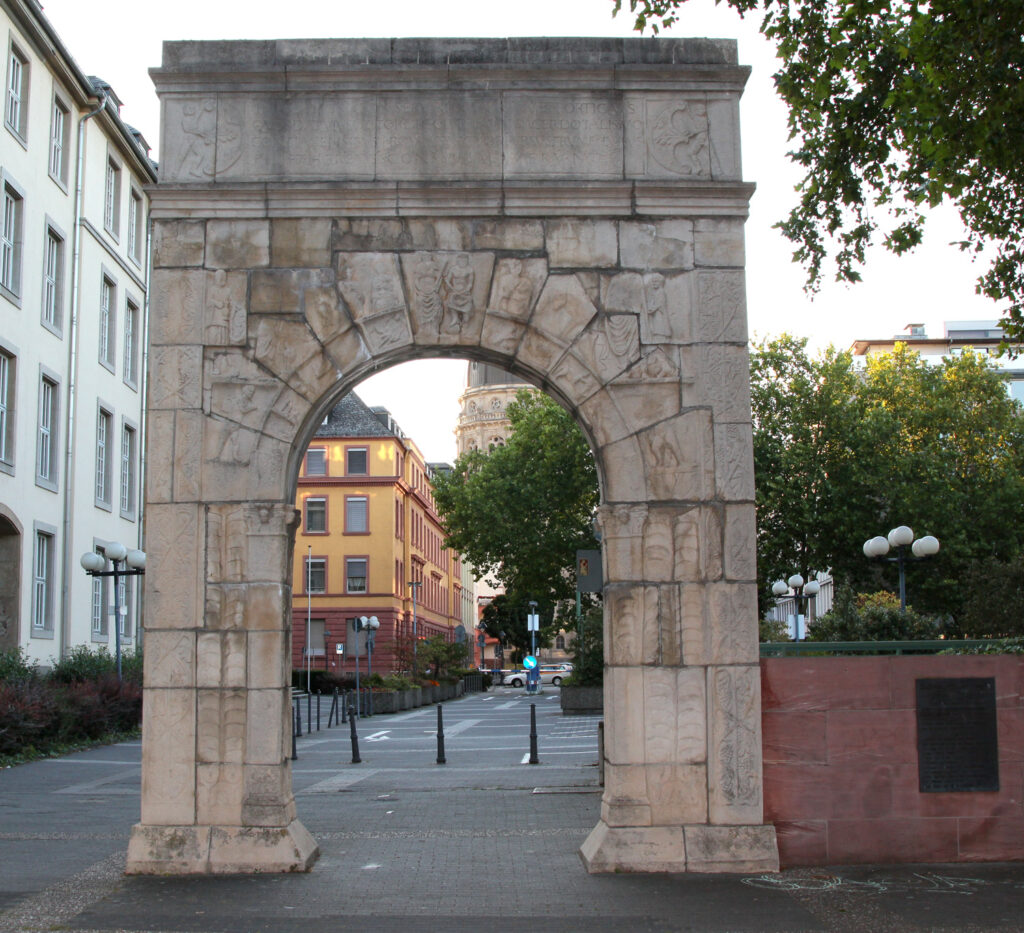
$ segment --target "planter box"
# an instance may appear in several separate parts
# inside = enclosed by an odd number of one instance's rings
[[[560,702],[563,715],[601,715],[603,711],[603,687],[567,686],[563,684],[560,688]]]

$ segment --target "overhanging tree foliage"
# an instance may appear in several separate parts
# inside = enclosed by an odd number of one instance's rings
[[[792,573],[831,569],[837,578],[863,591],[895,586],[895,570],[864,558],[861,543],[900,524],[909,524],[918,535],[934,534],[942,541],[939,555],[908,571],[909,599],[918,609],[960,616],[969,588],[969,569],[978,563],[1019,559],[1024,549],[1024,413],[1006,394],[1004,379],[983,355],[967,351],[936,366],[927,365],[909,346],[900,343],[892,354],[869,358],[864,372],[854,370],[851,355],[830,350],[816,360],[806,356],[806,342],[786,336],[755,346],[751,361],[760,592],[766,599],[772,581]]]
[[[459,552],[493,584],[502,586],[514,603],[534,599],[547,604],[574,596],[575,581],[571,574],[577,549],[597,547],[591,523],[599,498],[595,464],[587,442],[570,415],[548,397],[536,391],[523,390],[507,408],[512,430],[506,444],[486,452],[470,451],[459,458],[452,473],[435,476],[434,498],[451,548]]]
[[[980,292],[1004,304],[1008,334],[1024,339],[1024,10],[1019,0],[724,0],[741,14],[762,12],[761,33],[774,42],[782,66],[774,76],[777,91],[789,108],[789,132],[797,147],[789,155],[804,171],[797,204],[779,227],[795,245],[795,257],[807,268],[809,288],[816,289],[832,250],[837,280],[856,281],[869,243],[879,239],[894,253],[901,254],[921,242],[926,210],[948,200],[956,205],[967,232],[960,248],[976,253],[989,248],[995,253],[977,285]],[[669,25],[681,18],[684,0],[629,0],[637,31]],[[614,0],[615,13],[623,1]]]

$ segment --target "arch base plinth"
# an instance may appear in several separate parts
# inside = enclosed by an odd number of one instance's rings
[[[587,871],[592,874],[618,872],[661,873],[693,872],[698,873],[743,873],[778,872],[779,863],[775,829],[771,824],[762,825],[717,826],[707,825],[612,827],[601,820],[580,848],[579,853]]]
[[[141,875],[170,875],[308,872],[320,854],[314,838],[297,819],[285,827],[219,826],[164,826],[137,824],[132,828],[125,873]]]

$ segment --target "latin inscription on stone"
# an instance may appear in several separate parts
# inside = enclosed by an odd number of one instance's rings
[[[623,164],[622,121],[621,102],[607,95],[592,94],[568,96],[557,94],[540,95],[535,93],[527,95],[506,94],[504,101],[504,121],[506,156],[506,174],[512,176],[550,176],[584,174],[595,176],[621,177]]]
[[[979,791],[999,791],[999,781],[995,678],[923,678],[916,681],[919,776],[919,790],[924,793]]]
[[[404,93],[380,94],[377,106],[376,172],[377,178],[454,178],[500,176],[502,159],[501,142],[500,98],[497,94],[455,93],[442,96]]]

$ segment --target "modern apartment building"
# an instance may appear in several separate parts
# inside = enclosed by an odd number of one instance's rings
[[[356,619],[374,616],[380,621],[374,637],[373,671],[383,673],[408,667],[414,635],[421,640],[439,634],[451,641],[468,637],[463,617],[467,604],[460,557],[448,549],[432,497],[431,476],[448,465],[426,463],[419,449],[399,428],[385,408],[369,409],[354,392],[337,403],[316,433],[306,452],[298,481],[296,507],[301,511],[301,523],[296,535],[293,568],[293,667],[354,673],[357,654],[362,672],[367,672],[368,631],[357,631]]]
[[[114,644],[113,595],[108,581],[88,577],[78,564],[82,554],[118,541],[130,548],[143,547],[142,530],[148,202],[145,187],[157,179],[144,139],[120,119],[120,99],[103,80],[84,75],[34,0],[0,0],[0,25],[5,53],[2,126],[0,130],[0,583],[0,650],[21,646],[33,660],[44,664],[76,644]],[[131,578],[121,583],[121,631],[128,646],[138,642],[139,588]]]

